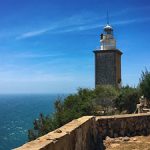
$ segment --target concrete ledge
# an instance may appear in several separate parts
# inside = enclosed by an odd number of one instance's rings
[[[103,119],[114,119],[117,118],[115,119],[124,118],[130,118],[144,116],[150,116],[150,113],[141,113],[139,114],[126,114],[120,115],[106,116],[96,116],[96,120]]]
[[[21,147],[14,149],[17,150],[81,150],[87,148],[87,150],[88,150],[88,143],[85,142],[90,140],[87,139],[92,135],[89,135],[95,133],[92,131],[90,132],[92,126],[94,126],[95,118],[92,116],[84,116],[84,117],[74,120],[58,129],[51,132],[33,141],[29,142]]]

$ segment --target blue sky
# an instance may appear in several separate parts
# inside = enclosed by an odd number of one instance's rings
[[[117,48],[122,50],[123,54],[122,59],[122,75],[123,85],[128,84],[132,86],[137,85],[140,77],[141,72],[146,67],[150,70],[150,40],[149,36],[150,30],[150,2],[146,0],[70,0],[0,0],[0,93],[65,93],[74,92],[79,87],[83,87],[94,88],[94,55],[92,51],[100,46],[99,40],[99,36],[102,31],[103,27],[106,23],[106,13],[108,8],[110,16],[110,22],[114,29],[114,34],[117,40]]]

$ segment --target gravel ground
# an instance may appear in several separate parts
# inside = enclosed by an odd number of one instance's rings
[[[150,136],[137,136],[135,137],[126,137],[112,138],[106,137],[106,141],[105,139],[104,144],[106,148],[106,150],[150,150]]]

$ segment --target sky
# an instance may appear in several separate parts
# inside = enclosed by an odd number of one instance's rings
[[[145,68],[150,69],[150,40],[149,36],[150,30],[150,0],[0,0],[0,93],[71,93],[76,91],[79,87],[86,88],[94,88],[95,79],[94,72],[94,55],[93,51],[100,46],[100,36],[106,23],[106,19],[107,9],[109,12],[110,23],[114,29],[114,35],[117,41],[117,48],[123,52],[122,59],[122,79],[123,85],[127,85],[134,86],[138,85],[139,80],[141,73]]]

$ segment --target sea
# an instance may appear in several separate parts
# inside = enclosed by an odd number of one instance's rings
[[[10,150],[14,148],[18,147],[22,145],[28,141],[28,135],[27,137],[28,129],[29,129],[33,127],[33,123],[34,119],[37,119],[40,113],[42,113],[46,115],[51,115],[54,111],[54,103],[57,98],[61,96],[63,100],[66,96],[66,94],[9,94],[7,95],[0,95],[0,150]]]

